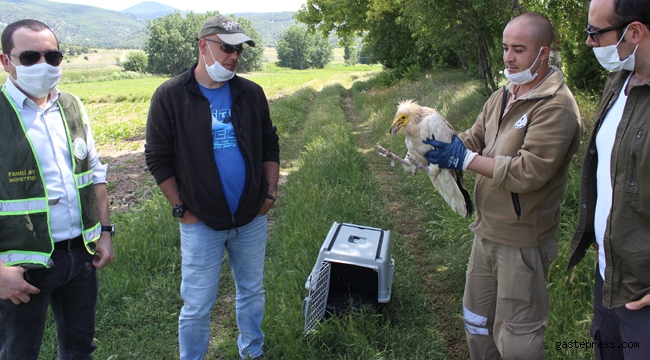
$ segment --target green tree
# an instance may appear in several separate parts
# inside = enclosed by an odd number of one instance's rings
[[[296,69],[308,69],[308,47],[309,47],[306,30],[297,26],[292,26],[283,33],[278,40],[277,53],[278,61],[276,64],[281,67],[286,67]]]
[[[335,32],[338,37],[344,39],[359,37],[365,34],[363,41],[364,62],[379,63],[388,69],[394,69],[398,72],[426,60],[426,52],[418,49],[411,30],[403,21],[403,8],[410,0],[395,1],[391,0],[309,0],[295,15],[296,19],[304,23],[310,28],[325,34]]]
[[[125,61],[119,64],[123,69],[124,71],[143,72],[147,69],[147,65],[148,61],[147,56],[144,52],[140,51],[136,51],[128,54]]]
[[[313,68],[324,68],[333,58],[333,46],[327,37],[316,34],[308,33],[308,39],[310,39],[309,57],[308,62],[309,66]]]
[[[414,69],[445,68],[464,68],[482,79],[485,87],[494,90],[498,83],[498,71],[503,68],[501,42],[503,28],[511,18],[525,11],[537,11],[547,16],[554,26],[557,35],[556,45],[561,53],[562,67],[569,85],[574,88],[601,91],[607,72],[600,67],[591,50],[584,44],[589,4],[588,0],[363,0],[308,0],[296,14],[296,19],[304,23],[311,29],[327,34],[333,31],[341,38],[365,35],[363,42],[363,62],[378,62],[388,69],[394,69],[397,75],[414,74]]]
[[[358,63],[358,54],[356,46],[345,46],[344,49],[344,61],[346,65],[350,65],[350,66],[354,65]]]
[[[327,38],[311,33],[305,28],[293,25],[283,33],[278,41],[277,53],[278,59],[277,65],[281,67],[286,67],[294,69],[322,68],[333,59],[333,47]]]
[[[373,12],[373,3],[383,1],[389,2],[387,0],[308,0],[295,15],[296,19],[311,28],[319,30],[323,35],[327,35],[334,31],[340,38],[361,36],[362,32],[369,29],[368,18],[370,13]]]
[[[237,72],[247,72],[260,71],[264,69],[264,49],[262,36],[259,33],[255,28],[250,20],[239,16],[236,20],[242,27],[248,37],[255,42],[256,46],[252,47],[244,45],[244,50],[240,55],[237,68]]]
[[[403,12],[405,20],[403,23],[410,28],[419,48],[433,55],[434,62],[443,66],[457,67],[465,68],[478,75],[483,81],[486,88],[496,91],[498,70],[503,67],[502,56],[502,32],[510,18],[521,13],[521,8],[517,0],[408,0]]]
[[[174,14],[148,21],[147,32],[147,37],[145,41],[145,51],[148,57],[147,72],[155,74],[178,75],[186,71],[196,61],[198,53],[197,42],[197,36],[204,22],[208,19],[219,14],[217,11],[210,11],[203,14],[197,14],[189,10],[183,18],[177,10]],[[238,18],[240,23],[248,36],[258,44],[259,48],[247,48],[241,55],[238,67],[238,71],[247,72],[261,70],[263,63],[263,52],[262,39],[249,20],[242,18]]]
[[[367,64],[371,64],[376,63],[376,60],[372,58],[373,51],[372,48],[372,44],[368,43],[369,42],[362,41],[362,44],[361,49],[358,56],[359,62],[359,63],[369,65]]]
[[[566,76],[568,85],[573,89],[591,90],[598,93],[602,92],[607,76],[607,71],[601,67],[594,55],[592,49],[586,45],[586,34],[584,30],[588,22],[589,0],[521,0],[523,6],[530,11],[537,11],[547,16],[552,23],[556,34],[556,43],[561,55],[561,66]]]
[[[334,30],[339,37],[360,35],[367,32],[364,44],[372,45],[366,48],[371,51],[371,57],[389,69],[395,69],[400,72],[405,73],[417,68],[427,69],[436,66],[464,67],[474,71],[484,80],[485,86],[492,89],[496,88],[496,74],[493,63],[500,60],[500,50],[501,34],[506,22],[520,8],[517,0],[308,0],[297,14],[296,19],[324,33]]]
[[[343,56],[345,64],[350,66],[358,63],[358,53],[356,45],[358,45],[354,39],[350,39],[349,37],[345,37],[342,42],[344,45],[344,56]]]
[[[197,42],[196,38],[203,23],[210,17],[217,15],[219,12],[209,12],[205,14],[196,14],[191,11],[187,12],[185,18],[177,11],[172,14],[152,20],[147,20],[147,37],[145,41],[145,51],[148,56],[148,63],[147,72],[154,74],[162,74],[174,76],[180,74],[185,71],[196,61],[197,51]]]
[[[419,47],[412,35],[410,28],[402,24],[403,19],[400,9],[394,9],[390,11],[385,11],[375,14],[373,20],[369,22],[370,27],[364,41],[364,53],[367,49],[370,55],[370,63],[381,63],[385,68],[392,70],[396,70],[399,75],[403,74],[407,69],[414,66],[418,66],[426,68],[430,67],[430,61],[431,55]],[[392,24],[392,26],[386,26],[386,24]]]

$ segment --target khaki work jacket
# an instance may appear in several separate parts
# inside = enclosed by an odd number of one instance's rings
[[[537,247],[551,239],[556,240],[560,217],[560,207],[567,183],[570,160],[579,147],[582,130],[582,122],[577,104],[572,94],[564,82],[564,75],[555,67],[554,72],[535,89],[516,101],[504,115],[502,110],[507,101],[504,97],[505,87],[493,93],[484,106],[474,125],[459,136],[466,146],[471,150],[495,160],[493,179],[477,174],[474,193],[476,209],[476,218],[469,228],[478,235],[491,241],[514,247]]]

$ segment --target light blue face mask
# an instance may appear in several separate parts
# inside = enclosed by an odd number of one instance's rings
[[[215,64],[208,66],[204,56],[204,61],[206,64],[206,69],[211,79],[216,82],[224,82],[229,80],[233,78],[235,74],[235,71],[231,71],[222,66],[216,59],[215,59],[210,47],[209,45],[208,47]]]
[[[511,82],[516,85],[523,85],[531,82],[538,76],[538,71],[535,72],[535,74],[531,74],[531,70],[537,61],[542,50],[540,47],[538,54],[533,63],[528,69],[519,72],[514,74],[510,74],[505,68],[504,74],[508,79]]]

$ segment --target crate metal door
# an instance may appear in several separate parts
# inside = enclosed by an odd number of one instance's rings
[[[325,314],[330,283],[331,263],[328,261],[323,261],[320,269],[315,278],[315,280],[311,274],[310,277],[309,295],[304,299],[303,308],[303,315],[305,318],[304,334],[306,334],[317,326],[318,321],[322,319]]]

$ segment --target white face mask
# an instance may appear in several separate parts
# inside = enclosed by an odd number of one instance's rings
[[[527,84],[533,81],[537,77],[539,68],[535,73],[536,74],[531,74],[531,70],[537,61],[541,52],[542,48],[540,48],[538,54],[533,63],[528,69],[519,72],[514,74],[510,74],[507,69],[504,70],[504,74],[508,79],[511,82],[516,85],[522,85]]]
[[[57,85],[61,77],[62,73],[61,67],[57,66],[53,66],[46,63],[39,63],[31,66],[15,65],[13,62],[9,61],[16,68],[16,79],[13,79],[18,86],[25,92],[35,98],[42,98],[48,95]]]
[[[638,44],[635,48],[634,52],[624,60],[620,60],[617,47],[621,42],[624,37],[629,25],[628,26],[623,34],[623,35],[615,45],[606,46],[593,48],[594,53],[601,66],[607,70],[617,72],[617,71],[626,70],[633,71],[635,66],[635,53],[638,47]]]
[[[214,65],[208,66],[204,55],[204,61],[206,64],[206,69],[211,79],[216,82],[224,82],[229,80],[234,77],[236,71],[231,71],[222,66],[216,59],[215,59],[210,47],[209,45],[208,48],[214,61]]]

